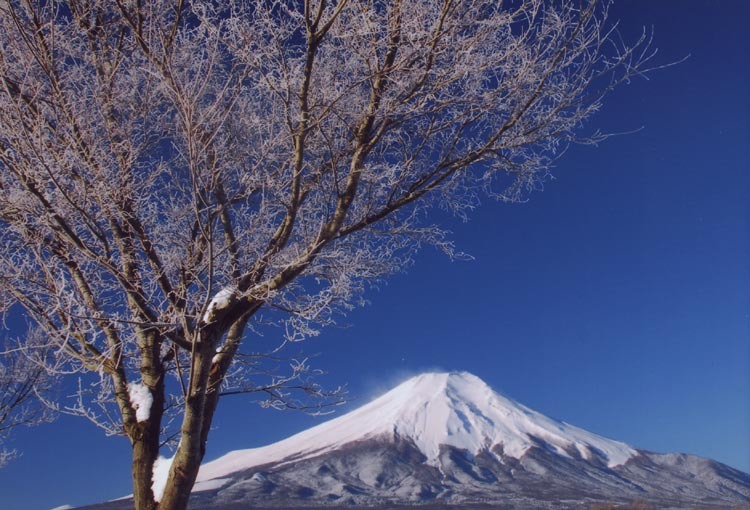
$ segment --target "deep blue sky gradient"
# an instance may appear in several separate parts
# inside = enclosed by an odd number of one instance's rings
[[[406,377],[426,370],[468,370],[509,396],[548,415],[645,449],[661,452],[686,452],[711,457],[750,473],[750,176],[750,155],[749,4],[743,0],[687,1],[620,0],[612,12],[629,40],[653,24],[660,62],[674,61],[690,54],[688,61],[617,90],[590,126],[609,131],[643,130],[610,139],[598,147],[573,147],[558,165],[550,182],[526,204],[510,205],[486,201],[465,224],[449,217],[457,246],[476,258],[471,262],[452,262],[433,250],[422,251],[415,266],[367,295],[372,305],[349,314],[346,328],[330,329],[302,346],[308,353],[320,352],[314,364],[328,371],[322,382],[348,384],[354,408]],[[88,422],[66,417],[55,424],[21,432],[15,437],[25,456],[0,473],[0,507],[9,510],[41,510],[64,504],[90,503],[130,493],[129,443],[123,438],[106,438]],[[223,401],[209,444],[209,460],[233,449],[261,446],[322,421],[299,413],[265,411],[241,396]]]

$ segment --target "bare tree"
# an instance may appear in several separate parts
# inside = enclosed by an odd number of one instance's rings
[[[24,344],[24,348],[28,348],[36,355],[37,359],[27,357],[28,350],[18,350],[14,349],[0,350],[0,469],[19,454],[16,450],[7,447],[12,433],[17,427],[38,425],[52,420],[54,412],[43,404],[49,397],[48,393],[55,379],[54,375],[47,372],[45,364],[40,362],[40,356],[44,356],[44,349],[33,349],[34,338],[30,336]]]
[[[288,342],[302,340],[358,303],[368,283],[400,270],[421,244],[432,244],[455,256],[443,230],[429,222],[428,211],[436,205],[463,216],[482,194],[517,202],[543,181],[553,160],[572,142],[596,142],[601,136],[582,137],[579,130],[614,86],[643,71],[652,54],[647,36],[626,46],[607,20],[608,3],[588,2],[453,0],[235,0],[231,2],[167,0],[3,0],[0,4],[0,236],[0,292],[7,308],[20,305],[54,351],[53,370],[80,378],[76,400],[60,409],[87,417],[111,433],[125,433],[133,447],[134,506],[139,509],[185,509],[202,458],[214,413],[222,393],[255,390],[270,392],[269,405],[286,405],[286,385],[317,392],[304,382],[308,365],[300,360],[285,377],[271,368],[270,379],[258,384],[261,330],[275,323]],[[152,490],[153,467],[164,441],[180,439],[163,495]]]

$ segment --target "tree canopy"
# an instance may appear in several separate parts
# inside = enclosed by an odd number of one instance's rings
[[[606,2],[443,0],[275,0],[251,1],[11,0],[0,3],[0,302],[5,313],[23,313],[44,341],[19,343],[27,357],[55,372],[79,377],[79,393],[61,409],[89,418],[112,434],[126,434],[133,446],[134,499],[137,509],[185,509],[203,455],[212,419],[222,392],[266,391],[269,405],[289,405],[288,385],[319,394],[307,380],[308,367],[303,359],[283,373],[257,350],[257,339],[263,327],[275,323],[284,342],[301,341],[360,302],[367,285],[402,269],[421,245],[430,244],[456,255],[444,231],[430,220],[430,208],[439,207],[464,216],[484,194],[513,203],[543,183],[552,163],[571,142],[597,142],[600,134],[581,135],[581,129],[615,85],[643,72],[652,55],[647,37],[625,45],[608,19]],[[161,446],[179,440],[164,494],[154,494],[150,482]]]

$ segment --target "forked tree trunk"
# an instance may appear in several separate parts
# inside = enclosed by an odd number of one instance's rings
[[[191,380],[191,385],[185,403],[185,410],[181,430],[181,439],[173,460],[166,485],[158,507],[161,510],[186,510],[189,498],[205,453],[205,442],[204,425],[210,427],[210,422],[205,424],[208,384],[211,366],[211,360],[215,351],[213,337],[209,334],[204,337],[195,355],[195,370]]]
[[[152,487],[154,463],[158,457],[160,448],[160,436],[164,405],[164,383],[163,374],[159,371],[148,370],[144,375],[144,379],[153,398],[147,419],[132,424],[126,431],[131,440],[132,446],[132,463],[133,497],[135,510],[156,510],[158,506],[155,500]]]
[[[153,441],[144,439],[136,440],[133,445],[132,469],[134,506],[135,510],[156,510],[157,506],[152,488],[153,478],[153,469],[154,463],[158,455],[158,437],[156,447],[154,449]]]
[[[213,362],[212,347],[197,355],[205,361],[199,364],[194,378],[201,382],[204,391],[187,399],[185,418],[183,422],[181,442],[170,470],[170,477],[159,505],[159,510],[185,510],[201,464],[205,454],[207,440],[213,418],[220,399],[220,388],[248,321],[252,314],[260,308],[260,303],[256,303],[252,309],[247,311],[228,327],[224,349],[224,355],[217,363]]]
[[[159,504],[159,510],[186,510],[191,492],[196,480],[204,452],[196,438],[183,434],[180,446],[177,450],[170,469],[169,477]]]

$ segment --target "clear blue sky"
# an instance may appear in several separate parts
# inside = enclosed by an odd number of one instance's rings
[[[408,375],[431,369],[471,371],[504,393],[548,415],[651,451],[696,453],[750,472],[750,153],[749,4],[743,0],[699,1],[620,0],[614,11],[626,36],[634,36],[643,25],[655,27],[655,40],[663,63],[690,54],[688,61],[616,91],[592,125],[613,132],[645,127],[635,134],[612,138],[597,148],[575,147],[558,165],[546,189],[521,206],[486,202],[466,224],[450,220],[458,247],[476,257],[473,262],[452,262],[430,250],[420,254],[416,265],[367,296],[372,305],[348,315],[348,328],[330,329],[303,346],[308,353],[320,352],[316,365],[329,371],[323,382],[348,383],[354,407]],[[0,507],[9,510],[41,510],[64,504],[92,503],[130,493],[129,445],[124,438],[106,438],[89,423],[67,417],[56,424],[16,434],[25,456],[0,473]],[[209,444],[208,459],[232,449],[252,447],[278,440],[321,421],[298,413],[264,411],[241,396],[222,403]]]

